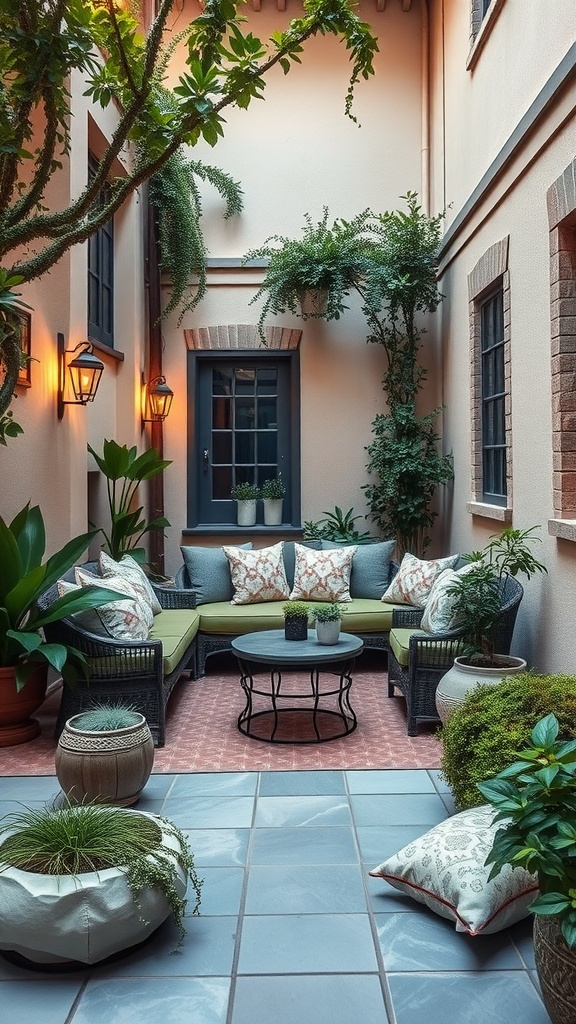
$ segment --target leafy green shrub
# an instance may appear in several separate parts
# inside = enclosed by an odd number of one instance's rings
[[[553,712],[558,719],[561,739],[576,739],[576,676],[560,675],[543,675],[530,672],[512,675],[495,686],[484,685],[473,688],[439,733],[444,748],[441,764],[443,776],[451,787],[458,807],[464,809],[482,804],[484,800],[475,785],[491,779],[507,766],[517,760],[517,751],[529,741],[531,730],[540,719]]]

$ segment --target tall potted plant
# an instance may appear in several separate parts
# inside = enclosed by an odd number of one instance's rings
[[[82,670],[84,658],[77,651],[62,644],[46,642],[41,631],[43,626],[79,611],[86,610],[125,596],[96,586],[59,598],[42,614],[37,607],[37,599],[79,560],[97,531],[88,532],[71,540],[60,550],[44,561],[46,542],[44,521],[39,507],[27,504],[8,524],[0,515],[0,746],[14,745],[36,738],[41,728],[30,716],[41,704],[45,696],[48,665],[61,673],[65,680],[72,681],[78,670]]]
[[[491,780],[477,785],[483,796],[497,810],[495,820],[503,823],[497,832],[487,862],[493,865],[490,878],[496,877],[505,865],[520,866],[537,875],[539,895],[530,908],[535,915],[534,932],[535,959],[545,1006],[553,1024],[572,1024],[576,1015],[576,740],[562,741],[558,739],[559,725],[555,716],[550,714],[538,722],[531,733],[531,744],[518,753],[518,759]]]
[[[470,689],[479,684],[497,683],[506,675],[526,670],[526,663],[524,659],[503,654],[496,649],[496,626],[502,611],[503,596],[507,579],[523,574],[529,579],[537,572],[546,572],[546,567],[535,558],[530,546],[538,540],[533,534],[537,527],[524,530],[507,528],[491,540],[482,551],[476,551],[465,557],[468,563],[466,571],[461,571],[447,590],[448,597],[452,599],[452,620],[462,628],[461,642],[463,653],[455,658],[454,665],[441,679],[436,692],[436,706],[440,719],[445,722]]]

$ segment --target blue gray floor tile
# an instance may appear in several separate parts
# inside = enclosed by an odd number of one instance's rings
[[[473,938],[455,931],[454,926],[367,872],[453,811],[451,794],[437,770],[216,773],[152,776],[140,802],[141,808],[165,814],[184,830],[190,840],[199,874],[204,880],[201,917],[186,917],[186,937],[179,948],[176,926],[167,921],[142,948],[110,964],[63,975],[27,971],[0,958],[0,1006],[10,1007],[10,1018],[24,1024],[139,1024],[149,1018],[168,1024],[298,1024],[473,1024],[549,1024],[535,975],[530,918],[496,935]],[[55,778],[0,778],[0,813],[55,800],[59,792]]]

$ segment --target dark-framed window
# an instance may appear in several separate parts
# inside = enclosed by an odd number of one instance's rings
[[[482,0],[482,17],[483,19],[486,15],[491,4],[492,0]]]
[[[236,506],[230,492],[237,483],[246,481],[259,485],[280,473],[286,490],[283,506],[283,525],[300,526],[300,414],[299,355],[297,350],[264,352],[196,351],[188,353],[188,527],[236,526]]]
[[[482,409],[482,470],[483,500],[491,504],[506,505],[507,491],[506,458],[504,330],[503,288],[501,284],[480,303],[481,379]]]
[[[88,336],[112,347],[114,346],[114,234],[112,218],[88,239]],[[94,177],[98,164],[97,159],[89,152],[88,161],[88,169],[89,177]],[[106,183],[100,191],[97,201],[98,205],[107,202],[109,197],[109,187]]]

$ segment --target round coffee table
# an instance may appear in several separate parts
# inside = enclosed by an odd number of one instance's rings
[[[238,659],[241,674],[240,681],[246,697],[246,705],[238,718],[238,729],[246,736],[266,742],[285,743],[318,743],[340,738],[352,732],[357,727],[357,718],[351,706],[349,697],[355,658],[363,650],[363,640],[350,634],[341,633],[335,645],[322,645],[317,642],[315,632],[310,630],[306,641],[286,641],[283,630],[269,630],[250,633],[232,640],[231,646]],[[303,689],[300,677],[288,680],[281,673],[301,668],[309,668],[309,687]],[[269,669],[269,679],[254,681],[259,664]]]

